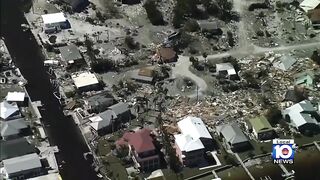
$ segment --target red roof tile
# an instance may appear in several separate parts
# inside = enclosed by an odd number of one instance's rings
[[[151,130],[147,129],[141,129],[141,130],[134,132],[127,132],[115,143],[119,146],[122,145],[129,144],[134,148],[137,153],[154,150],[155,148],[152,137],[150,135]]]

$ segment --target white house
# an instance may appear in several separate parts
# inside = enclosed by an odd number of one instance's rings
[[[116,121],[117,119],[117,115],[111,110],[107,110],[95,116],[89,118],[90,122],[91,122],[90,125],[95,131],[103,130],[103,129],[111,127],[112,123],[112,121]]]
[[[281,112],[283,116],[290,124],[291,125],[297,129],[302,132],[309,130],[311,131],[319,128],[318,124],[319,126],[320,117],[316,110],[310,102],[310,101],[305,100],[300,102],[299,102],[288,108],[287,108]]]
[[[96,88],[99,84],[99,82],[95,74],[88,72],[84,72],[82,73],[77,73],[72,75],[72,78],[77,89],[81,91],[90,90],[92,90]]]
[[[25,92],[8,92],[7,97],[6,95],[6,100],[9,102],[23,102],[25,99]]]
[[[237,75],[236,71],[234,67],[231,63],[219,63],[221,64],[216,64],[216,71],[218,75],[220,75],[225,76],[230,78],[237,77]]]
[[[70,25],[67,19],[63,13],[61,12],[57,13],[47,14],[45,14],[41,16],[43,21],[43,26],[45,33],[52,33],[58,31],[59,31],[62,29],[66,29],[70,27]]]
[[[6,101],[10,103],[14,102],[18,104],[17,105],[21,106],[24,105],[25,105],[26,99],[26,93],[24,92],[8,92],[7,96],[6,97]]]
[[[5,120],[8,120],[13,118],[14,117],[20,117],[20,112],[18,107],[16,103],[11,103],[11,104],[6,101],[4,101],[0,103],[0,117]]]
[[[26,155],[3,160],[3,164],[6,178],[12,179],[17,178],[25,179],[39,175],[41,172],[41,167],[42,167],[39,156],[35,153]]]
[[[318,6],[320,5],[320,0],[304,0],[304,1],[300,3],[300,7],[306,12],[310,11],[308,10],[312,10],[314,9]]]
[[[178,122],[178,126],[181,133],[181,134],[174,135],[175,139],[176,147],[177,154],[180,160],[184,165],[189,166],[195,165],[203,160],[204,154],[206,150],[212,148],[213,144],[213,140],[211,135],[207,129],[205,125],[201,119],[196,117],[189,116],[184,119]]]

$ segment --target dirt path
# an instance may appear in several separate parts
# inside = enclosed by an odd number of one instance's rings
[[[257,46],[250,42],[248,38],[247,32],[244,21],[240,18],[241,19],[238,25],[238,47],[229,51],[217,54],[212,54],[207,56],[207,60],[218,59],[230,56],[240,57],[242,56],[263,54],[271,51],[276,52],[290,51],[296,49],[296,50],[303,49],[316,49],[320,48],[320,43],[318,42],[308,43],[296,45],[283,46],[267,48]],[[189,69],[191,63],[189,60],[189,56],[179,56],[178,61],[173,69],[173,77],[182,76],[188,77],[194,81],[197,85],[201,94],[206,91],[207,85],[205,81],[200,77],[192,73]],[[234,0],[233,3],[234,7],[232,8],[239,13],[240,17],[243,17],[243,10],[246,4],[241,0]],[[204,60],[202,56],[196,56],[200,61]],[[197,92],[190,96],[194,97]]]
[[[179,58],[175,66],[172,70],[173,74],[172,75],[173,77],[182,76],[187,77],[191,79],[197,84],[199,93],[202,93],[206,91],[207,87],[207,83],[200,77],[199,77],[191,72],[189,69],[191,63],[188,56],[179,56]],[[196,95],[196,92],[195,93]]]

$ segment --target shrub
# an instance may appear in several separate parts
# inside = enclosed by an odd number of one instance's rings
[[[319,55],[318,51],[313,51],[313,53],[311,57],[312,60],[319,65],[320,65],[320,53]]]
[[[199,25],[196,20],[191,19],[189,20],[185,23],[184,29],[189,32],[194,32],[199,30],[200,29]]]
[[[279,123],[279,122],[282,117],[281,111],[278,107],[274,106],[273,106],[269,108],[265,116],[266,116],[266,117],[270,123],[270,124],[274,125]]]
[[[138,47],[138,43],[136,43],[133,38],[134,37],[128,36],[126,36],[124,41],[125,41],[126,46],[130,49],[137,49]]]

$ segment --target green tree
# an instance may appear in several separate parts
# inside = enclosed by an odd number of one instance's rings
[[[117,150],[117,157],[119,158],[123,158],[127,156],[128,156],[129,152],[129,149],[127,145],[120,145],[120,146]]]
[[[320,65],[320,53],[319,55],[318,51],[313,51],[311,58],[313,61],[319,65]]]
[[[95,60],[91,63],[91,67],[94,72],[99,73],[107,72],[112,70],[116,70],[116,69],[115,65],[113,61],[108,59],[103,59],[101,60]]]
[[[163,142],[165,147],[165,151],[168,158],[169,164],[170,169],[171,169],[176,173],[180,171],[182,166],[182,165],[178,157],[177,157],[175,148],[173,148],[172,144],[170,142],[170,138],[167,132],[164,132],[163,137]]]
[[[270,124],[274,125],[279,123],[279,122],[282,117],[281,110],[280,111],[279,107],[275,106],[273,106],[269,108],[265,116],[266,116],[266,117],[270,123]]]
[[[162,13],[159,11],[154,0],[147,0],[145,4],[144,5],[145,10],[146,8],[147,15],[150,21],[153,25],[164,25],[165,23],[165,21],[163,19]]]

